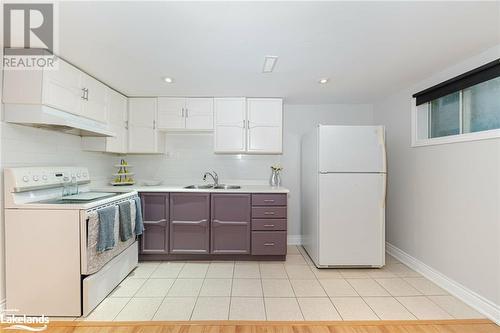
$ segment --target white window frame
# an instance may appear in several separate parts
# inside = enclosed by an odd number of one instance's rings
[[[424,116],[422,111],[419,111],[416,102],[416,98],[412,98],[411,103],[411,147],[417,147],[464,142],[500,138],[500,129],[496,129],[453,135],[431,138],[428,137],[429,124],[428,113]],[[423,131],[427,132],[427,137],[423,138],[418,136],[418,134]],[[460,110],[460,127],[462,130],[462,110]],[[421,124],[425,124],[427,128],[423,128],[419,124],[419,119]]]

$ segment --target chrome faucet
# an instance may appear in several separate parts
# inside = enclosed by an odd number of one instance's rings
[[[213,173],[207,172],[203,175],[203,181],[206,181],[207,176],[211,176],[214,182],[214,185],[212,186],[217,187],[219,185],[219,181],[218,174],[214,171],[211,172]]]

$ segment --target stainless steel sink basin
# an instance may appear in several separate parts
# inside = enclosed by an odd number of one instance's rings
[[[183,188],[188,189],[210,189],[215,187],[212,185],[188,185],[190,186],[186,186]]]
[[[239,189],[242,187],[237,185],[231,185],[221,184],[219,185],[214,187],[214,189],[222,189],[226,190],[233,189]]]

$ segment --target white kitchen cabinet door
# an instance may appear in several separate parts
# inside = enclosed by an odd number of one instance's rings
[[[66,62],[59,59],[57,62],[58,68],[55,70],[43,70],[42,89],[42,104],[77,115],[82,115],[83,111],[84,92],[81,84],[82,72]]]
[[[109,88],[107,90],[108,119],[110,130],[117,135],[114,137],[106,138],[106,151],[116,153],[126,153],[127,151],[127,102],[127,98],[119,93]]]
[[[213,98],[186,98],[185,110],[186,130],[213,130]]]
[[[162,130],[175,130],[184,129],[186,121],[185,118],[185,107],[186,99],[184,98],[158,97],[158,128]]]
[[[128,103],[129,108],[128,117],[128,132],[129,136],[128,153],[157,153],[159,148],[158,145],[158,134],[156,124],[157,98],[129,98]]]
[[[82,73],[81,85],[84,90],[85,88],[85,97],[82,104],[83,106],[82,115],[87,118],[95,120],[101,122],[107,122],[107,110],[106,105],[107,87],[102,83],[98,81],[92,77],[84,73]]]
[[[283,122],[282,99],[276,98],[247,98],[247,150],[249,153],[276,154],[282,153],[282,124]]]
[[[214,98],[214,114],[215,118],[214,123],[215,127],[214,140],[214,152],[219,153],[238,153],[245,152],[246,148],[246,132],[245,128],[246,120],[246,102],[245,98]]]

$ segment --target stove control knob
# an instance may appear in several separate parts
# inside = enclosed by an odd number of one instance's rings
[[[29,181],[29,177],[27,176],[25,176],[22,178],[24,182],[28,182]]]
[[[35,181],[39,181],[39,176],[35,175],[33,177],[34,182]]]
[[[44,181],[47,181],[48,179],[47,175],[43,175],[42,178]]]
[[[77,173],[77,177],[80,178],[81,178],[81,174],[79,173]]]
[[[86,172],[84,172],[83,175],[84,179],[85,178],[88,176]]]

